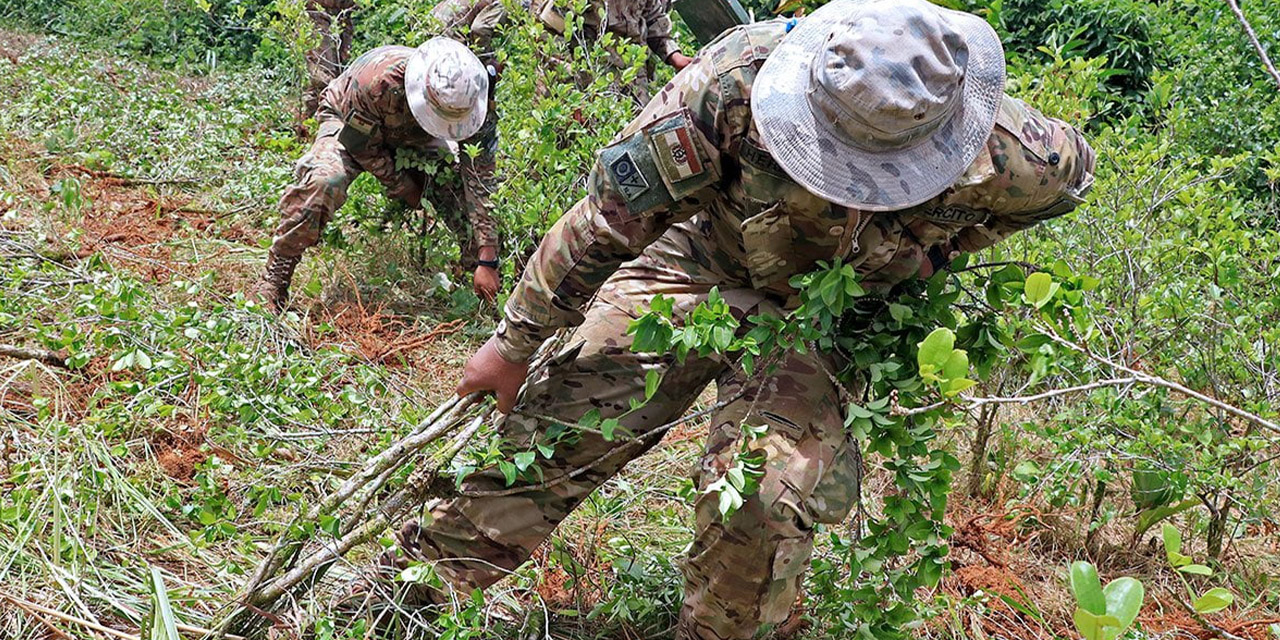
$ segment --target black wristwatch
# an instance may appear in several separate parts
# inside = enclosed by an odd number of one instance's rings
[[[480,266],[491,268],[496,270],[499,266],[498,260],[487,260],[479,259],[476,263]]]

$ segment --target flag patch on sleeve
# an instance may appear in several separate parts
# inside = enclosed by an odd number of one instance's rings
[[[686,197],[718,179],[718,170],[709,160],[699,133],[694,126],[692,114],[686,107],[663,117],[646,127],[644,131],[661,179],[673,198],[678,199]]]
[[[663,162],[670,165],[670,176],[673,181],[682,181],[699,175],[704,171],[697,152],[686,126],[674,129],[655,133],[653,140]]]

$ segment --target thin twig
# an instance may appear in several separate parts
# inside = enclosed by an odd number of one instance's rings
[[[41,623],[56,637],[68,640],[74,640],[71,636],[33,609],[27,607],[20,603],[14,603],[21,609]]]
[[[1165,590],[1172,595],[1175,602],[1197,622],[1206,630],[1218,634],[1219,636],[1228,640],[1248,640],[1212,623],[1207,620],[1197,611],[1184,600],[1173,588],[1166,585]]]
[[[49,608],[0,591],[0,597],[29,612],[37,612],[105,634],[126,640],[139,640],[138,636],[106,627],[88,620],[69,615],[55,609]]]
[[[1280,73],[1272,63],[1266,51],[1236,0],[1226,0],[1231,9],[1240,23],[1250,41],[1266,69],[1276,83],[1280,88]]]
[[[441,405],[409,435],[389,447],[369,461],[361,471],[348,479],[339,489],[316,505],[298,521],[310,521],[337,508],[357,492],[389,469],[400,466],[407,456],[449,432],[456,417],[481,400],[478,394],[464,399],[453,397]],[[264,559],[244,590],[244,600],[251,602],[255,601],[255,592],[269,574],[277,570],[282,563],[280,557],[286,549],[295,548],[302,542],[290,539],[287,533],[282,535],[274,547]]]
[[[999,404],[1025,404],[1049,399],[1060,396],[1110,387],[1131,385],[1142,381],[1135,377],[1127,377],[1102,380],[1083,385],[1051,390],[1042,393],[1024,396],[1004,397],[962,397],[964,408],[973,409],[986,405]],[[894,415],[913,416],[929,412],[951,404],[947,401],[941,401],[926,406],[895,411]]]
[[[1084,355],[1094,361],[1130,375],[1139,383],[1170,389],[1258,425],[1276,434],[1280,434],[1280,424],[1225,402],[1196,391],[1176,382],[1136,370],[1094,353],[1085,347],[1065,339],[1049,329],[1046,334],[1055,342]]]

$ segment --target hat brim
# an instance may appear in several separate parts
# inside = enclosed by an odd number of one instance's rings
[[[452,46],[466,46],[447,38],[436,37],[419,47],[416,53],[410,57],[406,65],[405,80],[405,91],[410,110],[416,121],[428,134],[445,140],[460,141],[470,138],[480,130],[487,116],[487,92],[483,92],[479,98],[462,118],[455,120],[447,118],[433,108],[426,97],[427,72],[430,60]]]
[[[906,148],[883,152],[861,149],[836,131],[811,106],[806,94],[810,89],[811,67],[833,27],[848,23],[851,10],[875,0],[840,0],[823,6],[799,22],[765,61],[752,88],[752,114],[765,146],[791,178],[816,195],[836,204],[871,211],[899,210],[925,202],[946,190],[967,168],[985,146],[992,131],[1003,94],[1005,75],[1004,53],[998,36],[984,20],[966,13],[935,7],[965,36],[969,52],[960,106],[937,131]]]

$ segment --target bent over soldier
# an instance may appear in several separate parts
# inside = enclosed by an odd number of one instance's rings
[[[675,357],[631,352],[627,326],[656,293],[672,298],[678,319],[718,288],[737,317],[782,312],[798,303],[789,278],[836,258],[854,266],[866,288],[883,293],[908,278],[927,277],[959,251],[974,251],[1075,208],[1091,186],[1094,154],[1079,131],[1003,94],[1004,60],[1000,40],[984,20],[917,0],[835,0],[799,21],[776,20],[732,29],[702,51],[596,159],[587,195],[548,232],[509,299],[499,329],[468,363],[458,393],[493,391],[507,417],[501,435],[517,447],[539,445],[556,424],[573,425],[591,410],[641,438],[682,415],[711,381],[726,404],[714,414],[696,476],[700,490],[724,475],[739,450],[743,423],[768,428],[751,446],[768,456],[758,490],[727,521],[720,518],[715,494],[698,498],[695,538],[683,567],[686,582],[676,635],[679,640],[746,640],[764,624],[783,621],[807,570],[816,524],[844,522],[856,500],[857,441],[847,432],[837,390],[827,372],[842,368],[837,356],[815,352],[785,354],[774,372],[749,377],[719,355]],[[540,464],[544,481],[507,481],[496,467],[465,477],[460,497],[432,505],[429,519],[400,529],[398,553],[388,562],[429,561],[448,590],[484,589],[521,564],[589,494],[658,440],[649,438],[626,447],[584,430]],[[516,404],[532,353],[558,329],[576,326],[567,344],[528,384]],[[646,373],[661,373],[660,385],[646,403]],[[415,586],[408,596],[435,601],[444,594]]]
[[[295,179],[279,202],[283,218],[275,232],[264,275],[251,293],[275,309],[286,303],[293,273],[304,251],[319,242],[323,228],[346,200],[349,184],[362,172],[371,173],[385,186],[388,196],[416,209],[429,187],[434,196],[434,208],[458,239],[464,268],[473,269],[476,294],[493,299],[499,286],[496,261],[498,239],[490,208],[496,146],[496,122],[491,100],[489,71],[464,44],[439,36],[415,49],[401,46],[380,47],[361,56],[323,91],[317,115],[319,130],[311,149],[295,164]],[[459,156],[463,185],[434,184],[418,169],[397,169],[396,152],[399,147]],[[478,156],[459,152],[459,142],[479,146]]]

